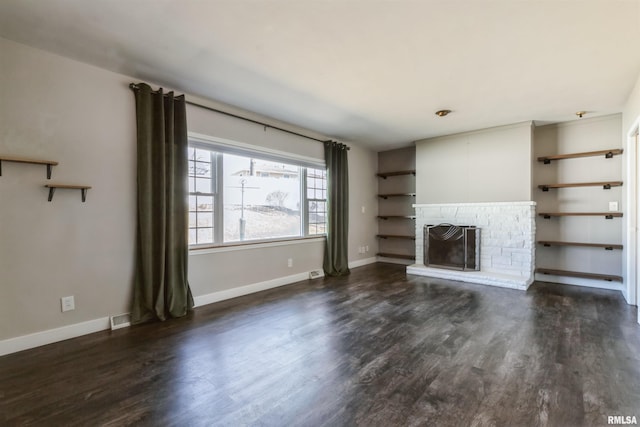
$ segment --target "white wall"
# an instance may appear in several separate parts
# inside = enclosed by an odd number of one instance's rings
[[[50,159],[61,162],[54,170],[52,182],[86,184],[92,186],[86,203],[81,203],[79,192],[57,190],[53,202],[47,202],[45,167],[3,163],[0,192],[0,350],[24,348],[25,343],[45,343],[53,337],[69,337],[69,333],[48,333],[56,327],[81,333],[107,328],[107,316],[129,311],[131,289],[134,272],[135,219],[135,110],[132,93],[127,85],[135,79],[0,39],[0,154]],[[190,257],[190,279],[195,298],[260,282],[298,277],[309,269],[322,267],[322,241],[194,255]],[[189,130],[321,159],[323,155],[322,144],[194,107],[188,107]],[[357,242],[367,242],[375,252],[376,153],[349,143],[351,203],[350,260],[357,262],[367,256],[357,254]],[[60,297],[75,295],[77,309],[63,314],[60,309]],[[239,111],[216,102],[188,96],[192,100],[235,112]],[[293,268],[286,267],[287,258],[294,258]],[[361,205],[366,207],[366,214],[361,213]],[[309,133],[290,126],[292,130]]]
[[[530,122],[417,141],[416,146],[416,180],[417,204],[443,203],[525,201],[531,200],[531,172],[532,126]]]

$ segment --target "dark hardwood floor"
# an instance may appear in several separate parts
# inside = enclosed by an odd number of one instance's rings
[[[0,358],[0,425],[28,425],[59,426],[136,425],[163,426],[545,426],[607,426],[607,415],[640,416],[640,327],[636,322],[636,308],[627,305],[618,292],[536,282],[527,292],[405,275],[403,265],[376,264],[355,269],[348,278],[316,279],[203,307],[186,318],[90,335]]]

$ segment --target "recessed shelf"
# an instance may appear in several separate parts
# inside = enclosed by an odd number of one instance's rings
[[[553,217],[574,216],[602,216],[607,219],[611,219],[615,217],[621,217],[624,215],[620,212],[542,212],[537,215],[544,217],[546,219]]]
[[[415,260],[415,256],[413,255],[400,254],[388,253],[377,253],[376,255],[381,257],[390,258],[404,259],[411,260]]]
[[[0,176],[2,176],[2,161],[12,162],[16,163],[35,164],[41,164],[47,166],[47,179],[51,179],[52,167],[59,164],[57,163],[59,162],[48,160],[35,159],[9,156],[0,156]]]
[[[86,196],[87,190],[92,188],[91,186],[79,185],[57,184],[49,184],[44,186],[49,189],[48,201],[51,202],[56,189],[79,189],[81,192],[82,203],[86,201]]]
[[[394,239],[404,239],[415,240],[415,236],[409,235],[400,235],[382,234],[378,234],[377,236],[378,238],[387,239],[391,238]]]
[[[537,268],[536,273],[548,275],[562,276],[582,278],[601,280],[610,281],[622,282],[622,276],[603,274],[591,273],[571,271],[552,269],[542,268]]]
[[[537,243],[542,245],[546,247],[555,246],[571,246],[584,247],[603,248],[606,250],[623,249],[623,245],[617,244],[593,243],[572,242],[558,241],[538,241]]]
[[[601,186],[605,189],[610,189],[613,187],[622,186],[624,182],[620,181],[609,181],[605,182],[595,182],[573,183],[544,184],[537,186],[543,191],[547,191],[550,189],[577,187]]]
[[[619,155],[623,153],[623,149],[611,149],[607,150],[602,150],[596,151],[575,153],[556,155],[538,157],[538,161],[548,164],[553,160],[561,160],[574,158],[603,156],[606,158],[611,158],[615,155]]]
[[[385,179],[388,177],[394,176],[411,175],[416,175],[416,171],[414,170],[405,170],[403,171],[396,171],[392,172],[378,173],[377,176],[382,178]]]
[[[385,199],[389,198],[390,197],[415,197],[416,195],[416,193],[391,193],[389,194],[379,194],[378,197]]]

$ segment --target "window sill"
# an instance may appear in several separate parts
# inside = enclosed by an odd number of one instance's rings
[[[277,240],[259,241],[245,242],[231,243],[223,245],[213,246],[195,246],[189,248],[189,255],[191,256],[200,255],[223,252],[228,252],[245,250],[272,247],[311,243],[325,241],[325,235],[319,236],[304,237],[294,238],[290,238]]]

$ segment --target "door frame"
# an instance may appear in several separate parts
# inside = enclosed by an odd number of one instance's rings
[[[638,228],[639,224],[638,217],[640,213],[640,198],[637,193],[640,188],[640,146],[636,136],[640,129],[640,115],[633,123],[626,135],[626,143],[625,149],[627,161],[626,162],[626,203],[625,240],[624,244],[626,255],[625,254],[626,268],[626,288],[623,294],[628,304],[634,305],[638,305],[638,297],[640,293],[640,284],[638,280],[638,267],[640,254],[638,250]],[[637,318],[640,324],[640,311]]]

